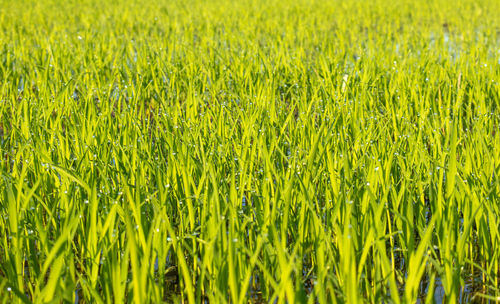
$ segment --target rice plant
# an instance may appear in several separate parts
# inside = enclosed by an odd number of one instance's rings
[[[0,302],[5,303],[379,303],[500,302],[500,2],[496,0],[354,1],[286,0],[190,0],[182,1],[140,0],[0,0]]]

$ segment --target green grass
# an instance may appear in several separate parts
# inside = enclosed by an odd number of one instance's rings
[[[279,303],[389,303],[494,301],[500,298],[500,6],[499,0],[353,1],[260,0],[114,1],[0,0],[0,303],[75,303],[158,303],[164,301],[226,303],[266,302]]]

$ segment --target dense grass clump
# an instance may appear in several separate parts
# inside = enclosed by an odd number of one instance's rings
[[[277,0],[266,1],[190,0],[185,1],[135,0],[32,1],[0,0],[0,302],[73,303],[158,303],[164,301],[226,303],[266,302],[279,303],[389,303],[494,301],[500,299],[500,0],[361,1]]]

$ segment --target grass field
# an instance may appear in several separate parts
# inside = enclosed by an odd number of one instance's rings
[[[375,303],[500,302],[500,0],[361,1],[278,0],[188,0],[184,1],[126,0],[0,0],[0,303],[158,303],[162,302],[211,303]]]

